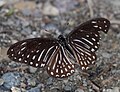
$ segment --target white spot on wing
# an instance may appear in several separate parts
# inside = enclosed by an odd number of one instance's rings
[[[80,54],[83,56],[85,55],[81,52]]]
[[[103,22],[106,23],[106,21]]]
[[[68,70],[66,67],[65,69],[66,73]]]
[[[52,67],[54,71],[54,69],[58,60],[58,54],[57,54],[53,67]],[[59,59],[59,61],[60,61],[60,60]]]
[[[93,38],[92,39],[93,41],[97,41]]]
[[[83,65],[83,63],[84,62],[80,61],[81,65]]]
[[[107,25],[104,26],[107,27]]]
[[[95,51],[92,47],[91,51],[94,52]]]
[[[35,52],[38,53],[40,51],[38,50]]]
[[[26,42],[25,42],[21,44],[21,46],[26,44]]]
[[[92,64],[96,63],[94,62],[96,61],[92,61]]]
[[[28,59],[30,55],[27,55],[27,57]]]
[[[94,44],[88,40],[84,38],[81,38],[84,40],[92,45]]]
[[[61,60],[59,60],[58,63],[61,64]]]
[[[24,47],[20,50],[22,51],[27,47]]]
[[[17,60],[21,61],[23,59],[20,58]]]
[[[64,73],[62,76],[61,74],[61,77],[65,77]]]
[[[96,45],[95,48],[98,48]]]
[[[50,70],[50,67],[46,68],[49,70]]]
[[[99,42],[96,43],[99,44]]]
[[[24,56],[24,54],[21,55]]]
[[[36,63],[36,68],[38,65],[38,63]]]
[[[87,63],[90,64],[90,63],[87,59]]]
[[[86,61],[84,61],[85,67],[87,65]]]
[[[89,37],[89,35],[86,35],[86,37]]]
[[[86,67],[86,69],[87,71],[89,67]]]
[[[21,53],[19,50],[18,55]]]
[[[90,61],[93,60],[89,57],[88,58]]]
[[[52,75],[55,73],[51,72],[51,76]]]
[[[46,64],[41,64],[41,67],[44,67],[45,65]]]
[[[59,77],[59,75],[56,75],[56,77]]]
[[[56,70],[56,73],[58,73],[58,67]]]
[[[68,68],[71,69],[71,66],[68,65]]]
[[[54,47],[53,45],[52,47],[51,47],[48,49],[44,58],[43,61],[46,61],[48,54]]]
[[[69,74],[71,73],[67,73],[67,76],[71,75]]]
[[[97,22],[96,21],[92,21],[93,24]]]
[[[43,53],[45,50],[46,49],[42,50],[42,52],[41,52],[39,57],[38,60],[39,62],[41,58]]]
[[[75,72],[73,71],[75,70],[71,70],[71,73]]]
[[[32,58],[34,60],[36,56],[35,54]]]
[[[84,68],[86,67],[82,67],[82,70],[86,69]]]
[[[99,35],[95,34],[96,37],[99,37],[97,36]]]
[[[90,47],[85,43],[78,39],[74,39],[73,41],[79,42],[85,45],[85,47],[89,49]],[[88,41],[87,39],[83,38],[82,37],[83,40]]]
[[[30,62],[31,66],[33,63],[34,62]]]
[[[95,56],[93,56],[93,59],[95,59]]]
[[[13,49],[10,50],[13,51]]]
[[[99,29],[102,29],[102,27],[99,27]]]
[[[72,68],[74,68],[74,65],[72,65]]]
[[[61,70],[61,73],[63,73],[63,70]]]
[[[98,28],[98,26],[96,25],[93,27]]]

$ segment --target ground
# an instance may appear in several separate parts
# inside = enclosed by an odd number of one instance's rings
[[[119,92],[120,88],[120,31],[120,1],[118,0],[44,0],[1,0],[0,3],[0,88],[1,92],[39,92]],[[67,78],[62,79],[54,78],[48,75],[45,69],[35,68],[25,64],[19,63],[13,61],[8,58],[6,53],[9,47],[14,43],[25,39],[39,37],[43,37],[56,38],[60,34],[66,35],[79,24],[80,24],[88,20],[97,17],[103,17],[108,19],[111,23],[111,25],[108,34],[101,33],[101,39],[100,44],[101,44],[99,49],[96,53],[97,59],[94,65],[88,71],[84,72],[78,67],[76,67],[75,73],[71,76]]]

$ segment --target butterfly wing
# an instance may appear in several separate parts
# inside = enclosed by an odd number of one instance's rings
[[[94,63],[95,59],[96,61],[96,56],[95,51],[98,50],[99,46],[99,42],[100,38],[99,32],[102,31],[105,33],[107,33],[110,26],[110,22],[107,19],[103,18],[95,18],[97,19],[93,19],[86,22],[80,25],[73,30],[67,37],[68,44],[74,53],[75,57],[77,61],[82,67],[82,69],[87,69],[90,64]]]
[[[10,59],[17,62],[23,63],[36,67],[42,67],[46,66],[46,65],[48,62],[48,60],[51,56],[56,47],[57,46],[58,46],[57,40],[56,39],[38,38],[31,38],[33,39],[29,39],[21,41],[20,41],[12,45],[8,50],[7,54]]]
[[[49,60],[51,61],[48,63],[47,70],[48,74],[49,74],[54,77],[59,78],[64,78],[69,76],[73,74],[74,72],[74,64],[70,61],[72,60],[68,57],[67,53],[68,53],[66,49],[61,46],[60,46],[56,48],[52,55],[53,57],[52,56]]]
[[[18,42],[14,44],[9,48],[7,53],[9,58],[14,61],[27,64],[35,67],[42,67],[46,66],[47,68],[47,70],[48,74],[49,74],[54,77],[61,78],[67,77],[71,75],[72,73],[73,75],[74,70],[74,66],[71,62],[62,46],[59,45],[56,39],[51,39],[43,38],[45,39],[39,38],[32,38],[34,39],[29,39]]]

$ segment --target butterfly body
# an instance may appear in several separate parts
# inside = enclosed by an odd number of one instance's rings
[[[9,58],[14,61],[27,64],[35,67],[39,67],[41,68],[46,67],[48,74],[54,77],[61,78],[67,77],[73,74],[75,70],[75,68],[74,66],[76,62],[80,66],[82,70],[87,70],[89,67],[89,65],[94,64],[94,63],[96,59],[97,58],[95,53],[98,49],[100,45],[99,44],[100,37],[99,32],[102,31],[105,33],[107,33],[110,25],[110,23],[107,19],[103,18],[97,18],[88,21],[80,25],[73,30],[65,37],[62,35],[59,36],[58,39],[50,38],[33,38],[20,41],[12,45],[11,46],[8,51],[7,53]],[[73,64],[73,62],[70,57],[71,56],[75,60]]]

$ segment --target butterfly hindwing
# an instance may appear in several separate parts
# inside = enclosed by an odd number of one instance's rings
[[[55,39],[39,38],[31,38],[33,39],[29,39],[21,41],[20,41],[12,45],[9,49],[7,53],[9,58],[17,62],[23,63],[36,67],[43,67],[47,64],[48,60],[48,58],[50,58],[52,53],[58,44],[56,40]]]
[[[74,65],[71,61],[69,57],[68,58],[67,53],[65,49],[61,46],[60,46],[56,48],[55,52],[53,52],[52,56],[54,56],[50,58],[50,61],[47,67],[47,70],[48,74],[49,74],[54,77],[59,78],[64,78],[69,76],[73,74],[75,70],[74,69]]]

